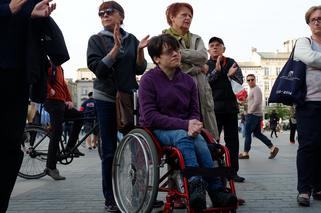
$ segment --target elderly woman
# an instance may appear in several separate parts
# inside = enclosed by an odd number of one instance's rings
[[[88,44],[87,55],[87,64],[89,68],[97,77],[94,84],[93,96],[96,102],[96,107],[102,142],[102,169],[103,191],[105,199],[105,208],[110,212],[117,212],[118,209],[113,196],[112,185],[112,163],[117,143],[116,113],[115,100],[116,90],[129,93],[134,89],[138,88],[135,76],[141,74],[145,71],[147,62],[144,57],[143,48],[147,46],[149,40],[147,36],[139,42],[134,35],[130,34],[120,27],[125,17],[124,10],[121,5],[114,1],[106,1],[101,4],[99,8],[98,14],[104,29],[97,34],[90,37]]]
[[[183,71],[193,77],[194,81],[197,86],[199,94],[201,114],[204,127],[210,131],[217,140],[218,138],[218,133],[215,115],[214,110],[214,105],[213,98],[211,94],[211,89],[207,80],[206,76],[207,68],[206,64],[207,60],[207,51],[204,45],[202,38],[199,36],[190,32],[189,31],[193,16],[193,9],[191,5],[187,3],[174,3],[169,5],[167,9],[166,14],[167,21],[171,28],[162,31],[175,37],[178,41],[180,45],[181,55],[181,67]]]
[[[311,39],[305,38],[299,38],[297,41],[293,59],[303,61],[306,65],[306,78],[307,92],[304,105],[297,106],[296,111],[298,138],[299,145],[297,153],[297,162],[298,182],[297,189],[299,193],[297,197],[298,204],[302,206],[310,206],[310,195],[312,194],[314,200],[321,200],[321,126],[320,124],[321,118],[321,39],[321,5],[312,7],[305,13],[305,20],[309,27],[312,33]]]

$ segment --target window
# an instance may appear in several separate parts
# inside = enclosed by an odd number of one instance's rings
[[[265,77],[269,76],[269,69],[270,68],[266,67],[264,69],[264,76],[267,76]]]
[[[269,83],[270,82],[264,82],[264,90],[265,94],[268,94],[270,92]]]
[[[82,88],[81,89],[81,95],[87,95],[88,93],[88,88],[84,87]]]
[[[280,75],[279,74],[281,70],[281,68],[280,67],[276,67],[276,75]]]

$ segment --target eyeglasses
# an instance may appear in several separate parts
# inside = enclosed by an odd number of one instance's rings
[[[255,79],[247,79],[247,82],[251,82],[256,80]]]
[[[174,53],[175,51],[175,53],[180,54],[181,53],[180,49],[167,49],[164,51],[162,51],[162,54],[169,56],[172,56]]]
[[[106,15],[107,14],[109,16],[113,14],[116,10],[113,8],[107,8],[107,9],[99,11],[98,13],[99,17],[102,17]]]
[[[311,18],[313,19],[309,20],[309,24],[312,24],[321,23],[321,17],[317,17],[315,18]]]

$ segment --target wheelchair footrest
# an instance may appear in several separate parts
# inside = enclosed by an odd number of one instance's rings
[[[234,177],[234,173],[232,169],[233,168],[227,167],[209,168],[190,167],[185,167],[182,172],[183,172],[183,175],[188,178],[194,176],[199,176],[211,178],[212,177],[224,177],[230,179]]]

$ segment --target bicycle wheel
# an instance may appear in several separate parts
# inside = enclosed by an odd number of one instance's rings
[[[28,179],[35,179],[40,178],[46,175],[45,171],[47,158],[48,148],[49,143],[50,139],[48,131],[44,128],[40,126],[26,126],[25,130],[23,135],[21,148],[24,153],[23,161],[20,169],[18,175],[23,178]]]
[[[156,199],[158,191],[159,169],[158,154],[151,137],[143,129],[134,129],[123,138],[116,151],[113,163],[112,179],[116,202],[121,211],[130,213],[145,212],[151,212],[153,204]]]

